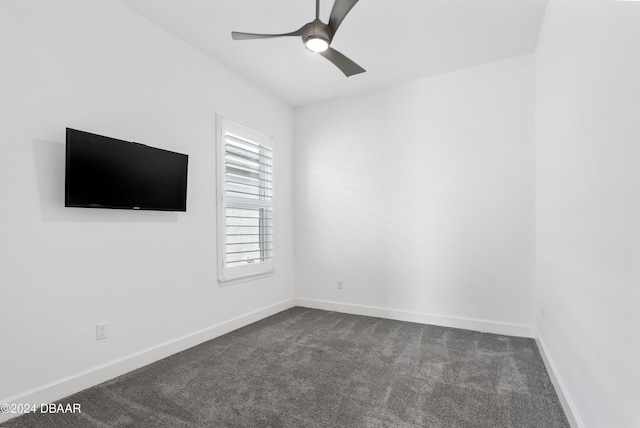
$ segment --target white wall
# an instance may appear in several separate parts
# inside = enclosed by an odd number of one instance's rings
[[[296,292],[300,304],[531,336],[535,320],[534,297],[534,57],[530,55],[415,81],[381,90],[295,110],[295,140],[294,155],[296,239]],[[344,290],[337,290],[337,279],[344,279]]]
[[[292,156],[292,109],[116,2],[75,0],[37,1],[8,0],[0,2],[0,181],[1,185],[0,258],[0,403],[5,400],[119,360],[269,306],[283,302],[293,303]],[[278,168],[276,213],[277,273],[269,278],[222,288],[217,284],[214,135],[216,112],[274,137]],[[64,153],[65,126],[189,154],[188,212],[184,213],[64,208]],[[109,322],[110,339],[95,341],[95,323]],[[206,331],[195,339],[207,337]]]
[[[628,428],[640,426],[638,407],[640,400],[640,245],[640,3],[599,0],[550,0],[536,55],[536,181],[538,333],[562,383],[577,417],[585,427],[613,427]]]

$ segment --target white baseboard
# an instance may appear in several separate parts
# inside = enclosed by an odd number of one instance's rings
[[[560,377],[553,360],[547,352],[543,339],[537,332],[535,337],[541,356],[559,399],[569,423],[572,428],[583,428],[584,424],[581,419],[561,377]]]
[[[296,306],[340,312],[352,314],[370,316],[412,322],[464,329],[497,334],[530,338],[535,338],[535,330],[534,326],[492,321],[461,317],[440,315],[388,308],[377,307],[344,303],[338,302],[304,298],[296,298]]]
[[[225,334],[295,306],[295,299],[292,298],[260,309],[223,322],[127,356],[110,362],[75,374],[7,398],[0,399],[0,403],[17,404],[35,404],[39,409],[40,403],[50,403],[72,394],[114,378],[169,356]],[[0,412],[0,423],[19,415]]]

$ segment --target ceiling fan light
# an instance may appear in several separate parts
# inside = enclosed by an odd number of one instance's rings
[[[323,38],[319,37],[310,37],[305,41],[305,45],[310,51],[315,52],[322,52],[327,50],[329,46],[328,41]]]

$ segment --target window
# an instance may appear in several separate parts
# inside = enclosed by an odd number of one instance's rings
[[[218,117],[217,153],[218,163],[218,200],[219,282],[223,284],[274,271],[273,198],[273,154],[271,138],[224,118]]]

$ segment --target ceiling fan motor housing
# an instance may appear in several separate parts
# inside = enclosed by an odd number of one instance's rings
[[[315,38],[319,38],[327,42],[327,44],[330,44],[332,39],[332,35],[328,26],[319,19],[315,19],[312,23],[312,34],[308,35],[302,37],[303,42],[306,46],[307,40]]]

